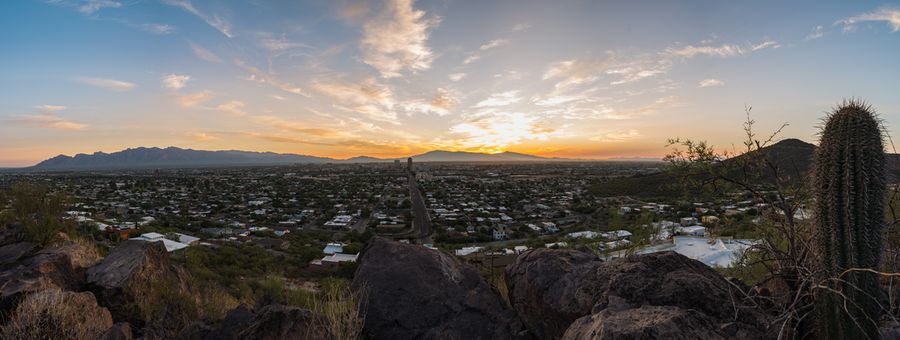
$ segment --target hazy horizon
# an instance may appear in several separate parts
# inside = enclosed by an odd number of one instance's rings
[[[874,105],[893,135],[900,113],[900,99],[894,94],[900,83],[900,4],[888,2],[758,2],[744,3],[648,1],[637,2],[525,1],[467,2],[447,0],[251,2],[168,0],[124,1],[110,0],[38,0],[0,3],[0,17],[7,26],[0,37],[6,48],[0,58],[4,76],[0,82],[0,167],[28,166],[60,154],[114,152],[128,148],[173,146],[201,150],[269,151],[345,159],[357,156],[396,158],[436,150],[494,153],[506,151],[549,157],[596,159],[662,157],[667,137],[703,139],[725,149],[741,142],[745,106],[751,106],[761,134],[790,123],[779,137],[815,142],[816,127],[825,112],[845,98],[858,97]]]

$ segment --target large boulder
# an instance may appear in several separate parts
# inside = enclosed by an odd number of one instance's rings
[[[300,340],[309,340],[326,339],[326,334],[321,317],[306,309],[295,307],[279,305],[269,305],[260,309],[248,326],[239,333],[239,338],[244,339]]]
[[[52,289],[28,295],[18,306],[8,321],[2,328],[0,338],[21,339],[96,339],[103,335],[113,324],[111,315],[107,309],[98,305],[94,295],[89,292],[69,292]]]
[[[673,252],[659,252],[603,262],[591,256],[568,250],[557,251],[535,250],[524,255],[506,270],[511,303],[531,331],[540,338],[555,339],[563,337],[573,339],[639,338],[644,339],[672,337],[693,338],[701,334],[716,334],[723,337],[764,338],[765,318],[753,309],[742,307],[747,296],[741,285],[737,285],[702,263]],[[679,335],[670,335],[667,327],[673,322],[680,322],[693,319],[701,327]],[[625,328],[619,327],[628,323],[629,318],[642,320]],[[576,319],[567,333],[562,325]]]
[[[120,322],[113,325],[113,326],[106,330],[100,340],[132,340],[132,333],[130,325],[126,322]]]
[[[32,256],[6,266],[0,274],[0,316],[7,315],[25,295],[51,289],[68,290],[76,289],[81,283],[78,276],[71,266],[69,258],[65,253],[45,253]]]
[[[506,279],[510,302],[518,315],[537,339],[559,339],[572,322],[581,317],[588,315],[601,294],[600,285],[603,280],[596,278],[597,273],[596,269],[601,261],[595,254],[575,250],[563,249],[542,249],[531,251],[519,256],[515,262],[506,268]]]
[[[97,296],[101,303],[109,308],[117,320],[126,321],[139,329],[144,325],[143,315],[146,303],[153,303],[151,293],[169,289],[169,283],[177,274],[170,264],[166,250],[162,242],[150,242],[138,240],[130,240],[121,243],[97,265],[87,270],[87,282],[89,287]]]
[[[274,340],[309,340],[329,338],[325,327],[323,317],[303,308],[275,304],[265,306],[255,312],[245,305],[241,305],[229,312],[216,328],[209,330],[202,338],[209,340],[269,339]],[[201,338],[182,335],[181,339]]]
[[[1,246],[0,247],[0,268],[14,264],[32,253],[38,249],[38,244],[27,242],[21,242],[19,243],[13,243]]]
[[[520,337],[524,330],[515,313],[506,306],[497,293],[479,274],[473,267],[462,263],[452,255],[420,246],[409,245],[378,237],[371,239],[362,253],[353,282],[353,289],[358,292],[364,290],[367,298],[364,333],[375,339],[513,339]]]

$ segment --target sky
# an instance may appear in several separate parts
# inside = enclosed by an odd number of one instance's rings
[[[111,152],[139,146],[226,150],[268,151],[345,158],[356,156],[399,157],[434,150],[493,152],[513,151],[545,156],[591,159],[658,157],[666,153],[666,139],[677,137],[705,140],[725,150],[740,144],[746,107],[750,107],[761,136],[787,123],[780,137],[814,141],[823,115],[844,98],[863,98],[878,110],[892,136],[900,122],[900,2],[846,1],[643,1],[413,0],[213,1],[187,0],[19,0],[0,3],[0,167],[27,166],[60,154]]]

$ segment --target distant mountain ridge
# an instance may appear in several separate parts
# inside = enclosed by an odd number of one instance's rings
[[[78,154],[74,156],[60,155],[41,162],[30,168],[32,170],[80,170],[103,169],[156,168],[258,165],[315,164],[334,163],[361,163],[394,162],[393,158],[389,159],[361,156],[345,159],[338,159],[297,154],[282,154],[270,152],[257,152],[230,150],[226,151],[210,151],[178,148],[138,147],[111,153],[97,152],[90,154]],[[569,159],[543,157],[513,152],[506,152],[493,154],[436,150],[410,157],[416,162],[511,162],[534,161],[573,161]],[[405,161],[406,157],[397,159]]]

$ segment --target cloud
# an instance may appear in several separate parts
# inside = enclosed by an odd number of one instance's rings
[[[277,100],[281,101],[286,100],[286,98],[282,96],[275,94],[270,94],[269,97],[270,97]]]
[[[185,87],[187,82],[192,78],[187,75],[168,74],[162,78],[162,83],[163,87],[174,90],[179,90]]]
[[[834,25],[843,25],[844,32],[855,30],[855,25],[861,22],[886,22],[891,28],[892,33],[900,31],[900,8],[884,6],[872,12],[861,14],[836,21]]]
[[[640,132],[632,129],[625,132],[615,132],[609,133],[599,136],[589,138],[590,141],[602,142],[611,143],[617,143],[622,142],[636,138],[641,136]]]
[[[232,100],[221,104],[216,107],[221,111],[226,112],[236,116],[243,116],[247,114],[244,110],[245,103],[236,100]]]
[[[221,63],[224,61],[214,53],[203,47],[190,41],[189,40],[189,44],[194,54],[199,58],[206,61],[216,63]]]
[[[519,91],[514,90],[505,92],[497,93],[492,95],[488,98],[481,101],[477,103],[474,107],[478,108],[491,107],[497,107],[504,106],[518,102],[522,99],[519,95]]]
[[[471,53],[473,54],[469,54],[463,61],[464,62],[462,63],[467,65],[472,63],[481,59],[481,55],[476,53]]]
[[[310,95],[300,88],[290,83],[282,81],[276,77],[255,67],[247,65],[241,60],[236,60],[234,64],[251,74],[247,79],[247,80],[269,85],[287,92],[308,97]]]
[[[393,92],[390,88],[377,82],[374,77],[367,77],[357,82],[349,82],[339,79],[317,79],[312,85],[315,90],[336,100],[339,109],[362,114],[372,119],[396,123],[396,114],[393,110],[396,103]]]
[[[449,91],[440,87],[436,92],[435,96],[430,100],[413,100],[400,103],[399,106],[408,112],[428,114],[431,113],[441,116],[449,115],[451,111],[458,103],[458,99]]]
[[[554,95],[557,95],[566,90],[577,86],[591,84],[605,78],[610,85],[619,85],[634,82],[666,73],[672,65],[671,61],[665,58],[658,58],[646,55],[628,56],[622,56],[614,52],[608,52],[606,58],[576,59],[552,63],[543,76],[543,80],[559,79],[555,86]]]
[[[139,25],[139,28],[147,32],[163,35],[172,33],[175,29],[173,26],[166,24],[147,23]]]
[[[692,58],[698,56],[705,56],[723,58],[737,57],[748,53],[768,48],[778,49],[781,45],[775,41],[766,39],[761,42],[756,44],[752,44],[748,43],[743,45],[729,44],[725,44],[718,46],[697,46],[689,45],[678,48],[669,48],[664,51],[673,56],[688,58]]]
[[[723,81],[716,79],[709,78],[711,79],[706,79],[702,80],[698,83],[698,87],[703,88],[707,87],[711,87],[724,86],[725,84]]]
[[[42,111],[48,112],[52,112],[61,111],[67,109],[67,107],[66,106],[56,105],[52,105],[44,104],[46,105],[42,105],[35,107],[38,109]]]
[[[824,28],[823,26],[819,25],[818,25],[805,37],[804,41],[809,41],[821,38],[825,35]]]
[[[495,39],[483,44],[479,47],[479,50],[484,51],[498,47],[505,45],[509,43],[509,41],[505,39]]]
[[[218,139],[218,138],[212,135],[205,133],[201,133],[197,132],[199,133],[187,133],[186,136],[191,139],[198,142],[204,142]]]
[[[362,17],[368,13],[370,9],[368,1],[360,0],[336,0],[334,2],[337,7],[337,12],[340,17],[346,19],[350,20],[355,19]]]
[[[457,82],[464,78],[468,74],[464,73],[455,73],[448,75],[448,77],[451,81]]]
[[[511,31],[516,32],[523,32],[528,30],[531,26],[531,24],[527,23],[521,23],[514,25],[511,30]]]
[[[181,106],[186,107],[193,107],[203,103],[210,100],[214,98],[214,96],[211,92],[207,91],[199,92],[184,94],[173,94]]]
[[[83,83],[93,86],[116,91],[127,91],[133,89],[137,84],[118,80],[102,78],[87,77],[83,77],[78,79]]]
[[[546,140],[555,134],[555,130],[547,127],[540,123],[537,117],[515,112],[499,112],[493,115],[454,125],[450,129],[450,133],[460,135],[459,139],[442,142],[448,144],[486,152],[499,152],[512,145],[516,145],[529,140]]]
[[[260,35],[260,43],[263,47],[271,52],[279,53],[298,48],[315,49],[311,46],[303,43],[288,40],[284,35],[277,37],[273,36],[271,33],[263,32],[258,35]]]
[[[344,135],[343,131],[322,127],[311,127],[307,124],[299,122],[287,120],[273,116],[254,116],[253,119],[258,123],[271,126],[281,130],[300,133],[318,137],[335,137]]]
[[[367,21],[363,26],[363,36],[360,42],[360,47],[363,52],[363,62],[378,70],[383,78],[399,77],[404,71],[415,72],[429,69],[435,57],[427,43],[431,29],[439,24],[439,18],[425,18],[425,12],[414,8],[412,0],[388,0],[380,14]]]
[[[8,123],[18,124],[40,128],[60,130],[81,130],[87,128],[88,125],[67,120],[51,113],[41,113],[43,114],[24,115],[7,120]]]
[[[210,26],[217,30],[230,39],[234,36],[231,32],[231,26],[226,20],[217,15],[208,15],[197,10],[189,0],[163,0],[162,2],[168,5],[178,7],[196,16],[206,22]]]
[[[91,15],[104,8],[119,8],[123,6],[121,2],[109,0],[83,0],[79,1],[67,0],[49,0],[48,3],[61,6],[70,7],[74,7],[79,12],[86,15]]]

